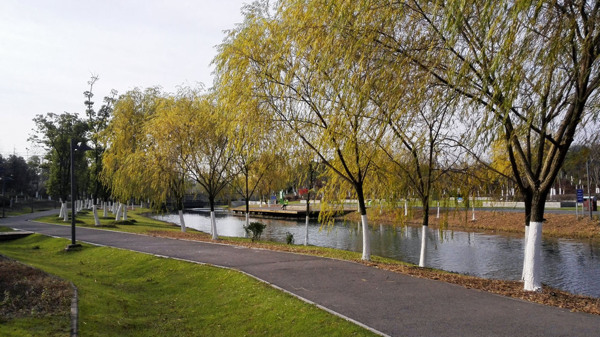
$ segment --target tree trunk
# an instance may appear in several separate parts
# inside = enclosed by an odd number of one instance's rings
[[[426,256],[427,244],[426,235],[428,226],[423,225],[422,228],[421,247],[419,265],[419,267],[425,267]]]
[[[541,247],[543,218],[545,203],[548,191],[534,191],[531,195],[531,206],[529,214],[529,229],[527,233],[524,256],[524,267],[523,272],[524,290],[529,291],[540,291],[542,287],[541,282]]]
[[[63,202],[61,202],[61,206],[58,217],[60,218],[64,218],[64,214],[65,206]]]
[[[96,205],[93,205],[92,208],[94,217],[95,225],[95,226],[99,226],[101,225],[100,222],[97,211],[97,209]]]
[[[249,199],[247,196],[245,199],[245,218],[246,226],[249,226]]]
[[[125,207],[122,207],[122,220],[125,221],[127,220],[127,211],[128,209],[127,204],[122,205],[120,205]]]
[[[63,219],[64,222],[68,222],[69,220],[69,213],[67,205],[67,202],[64,202],[64,206]]]
[[[216,222],[214,210],[214,197],[209,197],[210,208],[211,226],[212,240],[218,240],[218,236],[217,231]]]
[[[420,252],[419,267],[425,267],[426,263],[427,240],[426,239],[427,227],[428,229],[429,208],[428,197],[424,197],[422,200],[423,208],[422,231],[421,250]]]
[[[363,232],[363,245],[362,260],[370,261],[371,253],[369,229],[365,203],[364,196],[362,188],[362,185],[357,185],[356,189],[359,205],[359,211],[361,215],[362,228]]]
[[[308,239],[309,235],[308,231],[310,214],[310,189],[309,192],[307,194],[306,211],[305,226],[305,232],[304,245],[307,246],[308,244]]]
[[[186,232],[186,227],[183,215],[183,210],[181,209],[179,209],[178,214],[179,212],[179,216],[181,229],[182,232]]]
[[[120,216],[121,214],[122,208],[122,204],[120,203],[118,203],[118,208],[115,203],[116,211],[115,221],[119,221]]]

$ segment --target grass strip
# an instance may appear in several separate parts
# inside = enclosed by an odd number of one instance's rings
[[[82,250],[71,252],[63,251],[68,240],[51,238],[36,234],[19,240],[0,243],[0,253],[75,283],[79,290],[80,330],[82,335],[91,336],[265,336],[369,336],[370,332],[238,272],[219,268],[152,256],[113,248],[84,245]],[[15,319],[0,325],[0,336],[41,335],[52,335],[52,321]],[[39,331],[44,324],[48,326],[48,331]]]

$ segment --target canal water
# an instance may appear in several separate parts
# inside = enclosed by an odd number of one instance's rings
[[[427,257],[427,266],[434,268],[491,279],[519,280],[521,275],[523,256],[523,236],[490,235],[484,233],[429,229],[427,233],[428,246]],[[549,285],[572,293],[600,297],[600,245],[585,241],[565,239],[544,239],[542,258],[542,282]],[[419,260],[421,228],[408,226],[404,227],[381,226],[375,225],[370,230],[372,254],[417,264]],[[313,220],[309,225],[309,244],[358,252],[362,251],[362,232],[359,223],[339,222],[331,226],[322,226]],[[296,244],[303,244],[305,227],[304,221],[256,218],[250,221],[259,221],[267,225],[261,239],[285,242],[287,233],[292,233]],[[232,215],[226,212],[217,212],[217,231],[220,236],[245,237],[244,218]],[[210,233],[210,219],[208,211],[198,210],[192,213],[185,213],[184,217],[187,227]],[[160,220],[180,224],[178,215],[168,215],[155,216]]]

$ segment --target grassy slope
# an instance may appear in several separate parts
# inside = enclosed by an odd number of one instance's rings
[[[81,251],[64,252],[67,240],[50,238],[39,235],[34,235],[16,241],[0,243],[0,253],[17,259],[75,283],[79,290],[80,330],[83,336],[155,336],[190,336],[194,335],[231,336],[246,335],[253,336],[324,336],[370,335],[367,331],[237,272],[111,248],[85,245]],[[0,326],[0,336],[42,335],[53,331],[52,321],[26,320],[14,320]],[[46,330],[40,331],[39,326],[49,326]]]

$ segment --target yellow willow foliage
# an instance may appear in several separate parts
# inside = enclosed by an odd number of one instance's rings
[[[115,104],[114,115],[106,129],[102,134],[102,140],[106,145],[107,149],[103,157],[103,170],[100,176],[104,183],[110,187],[113,197],[124,203],[131,198],[145,197],[149,195],[147,186],[144,182],[145,172],[145,154],[148,149],[148,136],[145,125],[155,113],[161,94],[159,88],[148,88],[143,92],[139,89],[132,90],[121,96]]]
[[[182,131],[186,136],[181,139],[181,155],[185,169],[193,179],[203,187],[207,194],[212,207],[214,201],[235,176],[235,168],[233,164],[235,153],[230,143],[230,134],[229,129],[232,125],[221,107],[217,104],[213,95],[193,93],[191,97],[189,108],[183,109],[181,119],[184,123]]]
[[[161,100],[158,105],[156,114],[147,124],[147,132],[149,136],[149,150],[146,155],[146,178],[149,186],[152,191],[152,199],[158,205],[164,202],[169,198],[173,198],[178,203],[178,207],[182,207],[182,202],[188,185],[189,173],[185,161],[192,155],[187,150],[184,144],[188,143],[191,132],[191,123],[190,119],[197,103],[199,89],[181,88],[176,96],[170,96]]]
[[[334,173],[355,187],[361,189],[372,165],[372,159],[377,150],[376,143],[386,129],[376,115],[376,107],[369,103],[369,94],[380,68],[376,62],[378,51],[369,52],[360,49],[361,45],[351,36],[344,35],[345,25],[331,26],[331,21],[339,21],[345,24],[343,15],[327,7],[331,4],[317,1],[307,2],[281,2],[272,17],[268,8],[259,8],[247,14],[245,22],[232,32],[220,49],[221,53],[217,58],[217,71],[224,77],[243,79],[253,91],[252,95],[268,106],[271,118],[285,127],[315,153],[319,160],[329,166]]]
[[[390,58],[412,64],[433,75],[438,86],[460,95],[474,107],[479,127],[479,138],[489,144],[499,134],[505,137],[504,143],[517,185],[525,195],[545,195],[553,182],[582,120],[591,120],[599,114],[592,108],[598,101],[600,54],[600,14],[596,1],[474,1],[457,0],[453,1],[410,1],[382,4],[376,11],[383,24],[378,29],[378,43],[388,49]]]

